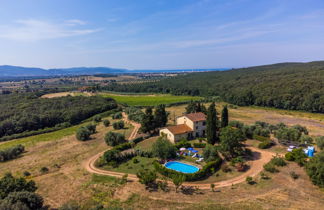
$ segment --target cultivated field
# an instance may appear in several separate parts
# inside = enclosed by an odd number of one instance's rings
[[[106,93],[102,92],[94,94],[89,93],[71,92],[62,92],[60,93],[54,93],[43,95],[42,98],[46,98],[61,97],[70,95],[72,96],[85,95],[83,96],[96,95],[100,95],[104,97],[107,97],[115,99],[118,103],[126,104],[130,106],[155,106],[161,104],[169,104],[194,100],[199,100],[203,98],[201,97],[185,96],[175,96],[167,94],[154,94],[148,95],[138,94],[140,95],[132,94],[124,94]]]

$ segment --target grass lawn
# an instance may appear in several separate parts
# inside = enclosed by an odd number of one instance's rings
[[[154,136],[156,137],[152,137],[144,140],[138,143],[135,148],[138,149],[140,149],[146,151],[151,149],[153,144],[154,144],[159,137],[160,136]]]
[[[103,167],[104,169],[117,172],[121,172],[131,174],[135,174],[141,170],[144,169],[153,170],[154,168],[153,164],[152,164],[155,159],[156,158],[149,158],[136,156],[128,161],[121,164],[118,167],[114,168],[110,166],[107,165]],[[135,163],[134,159],[137,159],[138,161],[139,162]]]
[[[109,97],[114,99],[119,103],[123,103],[132,106],[155,106],[161,104],[169,104],[173,103],[182,102],[193,100],[198,100],[202,99],[202,97],[184,96],[177,96],[166,94],[143,95],[120,95],[108,93],[98,93],[101,95],[105,97]]]

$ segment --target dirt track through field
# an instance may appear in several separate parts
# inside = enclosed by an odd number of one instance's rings
[[[252,150],[253,154],[253,160],[248,162],[250,167],[246,172],[236,177],[223,181],[215,182],[215,187],[225,187],[230,186],[241,183],[246,181],[246,177],[251,176],[249,177],[254,177],[260,173],[263,169],[263,165],[269,162],[275,153],[268,151],[259,149],[252,147],[246,147]],[[102,152],[92,157],[87,161],[85,163],[85,167],[88,172],[97,174],[102,175],[114,176],[119,178],[124,177],[125,173],[116,172],[99,169],[95,165],[96,160],[105,152]],[[126,113],[123,113],[123,119],[128,123],[132,124],[134,127],[133,131],[128,139],[130,140],[136,137],[137,134],[140,127],[138,123],[128,120]],[[184,183],[183,186],[189,186],[198,187],[201,189],[210,189],[210,183],[206,184]],[[137,175],[132,174],[128,174],[128,180],[134,181],[138,181]]]

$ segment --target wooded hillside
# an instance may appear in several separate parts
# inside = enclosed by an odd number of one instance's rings
[[[195,73],[169,78],[154,82],[142,83],[123,85],[113,84],[104,88],[108,90],[131,92],[148,92],[169,93],[177,95],[221,96],[227,102],[239,105],[252,105],[273,107],[285,109],[299,110],[303,110],[311,112],[324,112],[324,61],[319,62],[301,63],[285,63],[237,69],[227,71],[217,72]]]

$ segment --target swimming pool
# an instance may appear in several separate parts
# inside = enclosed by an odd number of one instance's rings
[[[200,170],[199,169],[198,167],[183,163],[175,161],[170,161],[172,162],[167,162],[165,165],[165,167],[179,172],[186,173],[194,173]]]

